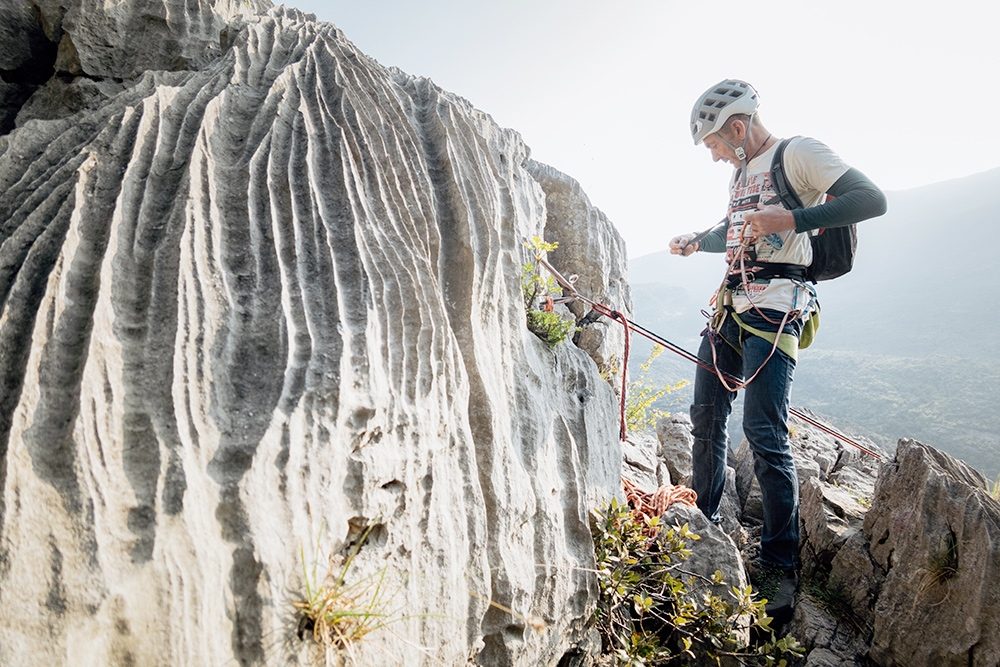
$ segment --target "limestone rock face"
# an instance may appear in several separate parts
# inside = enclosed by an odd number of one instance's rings
[[[219,57],[226,45],[220,42],[220,33],[226,36],[234,19],[247,18],[272,6],[268,0],[171,0],[127,2],[110,2],[106,0],[35,0],[29,3],[9,3],[32,6],[49,41],[57,45],[56,72],[94,77],[128,79],[138,76],[149,70],[184,70],[200,68]]]
[[[874,638],[870,655],[879,665],[917,667],[970,665],[976,667],[1000,664],[1000,534],[1000,504],[988,495],[984,478],[974,469],[942,452],[912,440],[900,441],[894,462],[880,475],[871,509],[864,520],[864,532],[869,539],[872,558],[886,576],[874,608]]]
[[[587,297],[630,316],[632,308],[631,290],[627,280],[627,252],[623,241],[618,235],[594,234],[592,230],[610,228],[610,223],[604,213],[594,207],[576,180],[544,164],[529,159],[525,166],[544,190],[546,209],[546,241],[558,243],[558,247],[552,254],[552,260],[566,279],[572,280],[575,288]],[[601,316],[583,301],[574,301],[567,306],[575,316],[581,330],[575,338],[577,345],[588,352],[618,392],[623,367],[624,325]]]
[[[85,109],[94,109],[125,87],[120,82],[133,80],[150,70],[182,70],[202,69],[225,53],[241,22],[272,5],[268,0],[143,0],[111,3],[104,0],[0,0],[0,90],[4,101],[0,105],[0,133],[7,133],[15,124],[19,126],[33,118],[50,119],[66,117]],[[37,93],[42,98],[23,104]]]
[[[866,464],[835,465],[833,471],[845,485],[812,477],[803,484],[801,497],[802,545],[800,554],[803,575],[822,593],[823,605],[813,604],[807,595],[801,595],[792,630],[809,648],[820,647],[841,657],[845,664],[867,664],[868,659],[881,667],[919,667],[962,665],[996,665],[1000,659],[1000,642],[997,638],[1000,564],[1000,504],[988,494],[984,478],[969,466],[929,446],[910,440],[901,440],[893,460],[886,456],[869,497]],[[837,628],[833,635],[823,627]]]
[[[357,551],[346,580],[384,574],[393,624],[348,647],[356,665],[554,665],[590,640],[586,630],[597,594],[587,513],[621,488],[615,396],[590,357],[571,343],[550,349],[526,330],[520,288],[524,238],[543,236],[560,220],[519,136],[428,81],[385,69],[356,50],[337,29],[286,9],[227,25],[243,4],[202,3],[177,3],[38,3],[48,40],[69,35],[84,74],[138,78],[91,110],[56,120],[24,120],[0,142],[0,663],[89,664],[315,664],[317,647],[297,637],[295,601],[323,578],[330,557]],[[571,270],[623,297],[621,240],[605,218],[594,214],[571,222],[597,249],[574,258]],[[229,35],[211,59],[187,47],[221,31]],[[117,47],[145,36],[162,46],[142,57]],[[106,42],[132,24],[148,27]],[[191,40],[172,31],[181,22]]]

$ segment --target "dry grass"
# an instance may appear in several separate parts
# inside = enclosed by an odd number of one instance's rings
[[[957,538],[954,532],[950,528],[948,533],[942,540],[938,550],[932,552],[928,559],[927,566],[916,571],[921,575],[917,588],[917,593],[914,599],[914,603],[922,599],[929,602],[931,606],[938,606],[949,599],[950,591],[943,585],[958,574],[959,562],[959,554]],[[931,602],[927,599],[936,591],[941,595],[941,599],[935,602]]]
[[[358,580],[350,581],[351,567],[361,547],[374,526],[369,526],[356,543],[347,557],[335,554],[330,557],[326,574],[322,579],[318,579],[318,563],[309,572],[304,553],[302,552],[304,589],[303,600],[294,603],[300,612],[299,633],[302,637],[307,632],[311,632],[314,641],[326,647],[344,649],[376,630],[385,626],[389,615],[389,606],[392,598],[387,589],[387,567]]]

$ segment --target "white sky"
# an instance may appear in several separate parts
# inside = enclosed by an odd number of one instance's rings
[[[499,124],[519,131],[537,159],[578,179],[595,205],[607,214],[626,240],[631,258],[665,249],[673,234],[703,229],[723,217],[729,165],[712,163],[705,147],[693,147],[688,128],[691,105],[704,90],[726,77],[752,82],[762,97],[761,120],[775,136],[811,135],[825,142],[885,190],[903,190],[1000,167],[1000,132],[991,123],[1000,109],[999,42],[1000,4],[992,0],[956,0],[949,2],[762,0],[757,2],[642,0],[495,0],[290,0],[288,4],[337,25],[361,50],[383,63],[430,79],[490,114]]]

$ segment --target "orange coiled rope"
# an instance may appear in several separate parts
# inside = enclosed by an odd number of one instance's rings
[[[647,493],[641,490],[628,480],[624,478],[622,480],[626,499],[635,514],[648,518],[661,516],[672,504],[677,503],[696,507],[697,494],[690,488],[680,485],[665,484],[652,493]]]

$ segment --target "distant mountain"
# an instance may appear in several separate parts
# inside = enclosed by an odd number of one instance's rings
[[[887,193],[889,209],[885,216],[859,224],[859,250],[854,270],[844,277],[818,285],[822,310],[820,334],[813,346],[801,354],[792,403],[812,408],[890,446],[900,437],[916,437],[966,460],[992,478],[1000,474],[1000,422],[995,405],[1000,399],[1000,319],[990,278],[1000,267],[992,241],[998,225],[994,193],[1000,191],[1000,169],[912,190]],[[630,269],[636,320],[674,342],[695,348],[704,319],[700,314],[724,271],[720,256],[705,254],[683,259],[661,251],[631,260]],[[688,362],[664,362],[657,374],[679,373],[679,377],[694,378]]]

